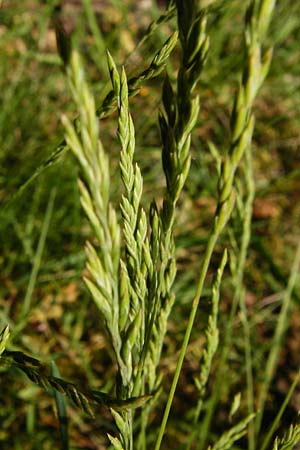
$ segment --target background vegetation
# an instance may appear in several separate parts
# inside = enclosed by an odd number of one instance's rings
[[[77,113],[56,48],[53,18],[55,2],[3,0],[0,12],[0,85],[2,100],[0,115],[0,193],[1,209],[0,232],[0,319],[1,329],[8,322],[12,335],[8,348],[32,355],[45,362],[55,361],[62,377],[84,387],[88,385],[109,393],[113,391],[116,369],[111,349],[106,340],[98,310],[81,280],[85,264],[84,244],[87,239],[93,240],[91,230],[81,210],[77,180],[80,170],[70,151],[50,164],[45,162],[63,139],[62,113],[74,119]],[[231,321],[229,352],[220,377],[218,370],[235,290],[234,260],[226,267],[221,292],[219,318],[220,347],[213,361],[204,406],[205,411],[217,384],[221,389],[208,436],[207,446],[236,422],[229,414],[234,395],[241,393],[239,420],[247,415],[247,404],[245,355],[250,347],[251,351],[255,401],[265,379],[265,366],[292,270],[300,230],[299,123],[300,85],[299,69],[300,5],[292,0],[282,0],[277,2],[266,44],[274,46],[274,54],[268,77],[254,105],[256,120],[252,149],[255,190],[252,217],[252,229],[243,282],[247,312],[239,307]],[[216,205],[217,173],[212,143],[220,150],[226,149],[230,138],[230,112],[243,64],[243,32],[246,1],[219,1],[211,2],[207,27],[210,43],[208,58],[197,89],[201,99],[201,108],[191,145],[192,159],[190,172],[177,210],[174,230],[178,270],[175,282],[176,301],[170,317],[160,367],[163,378],[160,400],[150,418],[148,433],[149,449],[155,441],[184,333]],[[97,106],[101,103],[111,88],[105,53],[107,47],[118,66],[124,64],[128,79],[146,68],[176,26],[175,16],[148,29],[149,25],[164,13],[167,2],[106,0],[84,1],[67,0],[62,3],[61,17],[67,30],[72,33],[80,49]],[[59,423],[56,417],[54,398],[14,369],[1,366],[0,446],[4,449],[60,449]],[[191,407],[197,406],[194,378],[198,376],[208,317],[211,312],[211,284],[225,246],[235,252],[241,233],[242,208],[237,208],[214,253],[173,404],[163,448],[184,448],[192,427]],[[164,179],[161,164],[161,142],[158,120],[164,76],[164,71],[159,76],[144,83],[138,95],[130,99],[130,108],[136,130],[136,157],[144,178],[143,206],[147,209],[152,198],[161,199],[164,192]],[[269,429],[299,370],[300,323],[299,304],[299,279],[296,267],[292,299],[284,324],[284,332],[278,364],[266,402],[262,430]],[[71,448],[98,449],[110,447],[105,433],[116,434],[110,411],[104,408],[97,409],[96,419],[89,418],[70,403],[68,409]],[[117,115],[113,113],[100,122],[102,144],[110,159],[112,197],[115,202],[120,198],[119,145],[116,135]],[[274,435],[282,435],[297,418],[299,407],[299,393],[296,387]],[[166,64],[170,79],[174,82],[181,57],[178,45]],[[241,167],[239,174],[241,192],[246,192],[245,168]],[[244,437],[230,448],[248,448]],[[34,174],[35,178],[26,188],[19,188]]]

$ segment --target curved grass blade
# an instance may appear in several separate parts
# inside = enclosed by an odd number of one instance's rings
[[[69,450],[69,440],[68,425],[68,421],[66,401],[65,397],[57,389],[53,389],[53,394],[55,399],[60,427],[62,450]],[[59,378],[60,376],[58,369],[54,361],[51,361],[51,375],[56,378]]]
[[[105,407],[120,410],[130,409],[140,407],[150,399],[153,395],[145,395],[138,397],[132,397],[124,400],[120,400],[98,390],[90,389],[82,389],[72,383],[48,374],[48,368],[38,360],[19,351],[11,351],[5,350],[0,357],[0,361],[9,365],[17,368],[27,375],[30,380],[44,389],[48,390],[52,388],[65,395],[72,400],[75,405],[89,415],[93,417],[94,415],[91,409],[91,404],[96,404]]]

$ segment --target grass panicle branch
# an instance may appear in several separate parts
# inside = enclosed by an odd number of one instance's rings
[[[38,360],[19,351],[13,351],[5,350],[0,357],[0,363],[17,368],[27,375],[30,380],[44,389],[48,390],[52,388],[59,392],[64,394],[73,401],[76,406],[81,409],[87,414],[93,417],[94,415],[90,405],[95,404],[121,411],[121,410],[139,407],[145,403],[149,398],[149,396],[143,396],[122,400],[114,398],[101,391],[92,389],[82,389],[78,387],[73,383],[64,380],[55,376],[51,376],[47,367]]]
[[[159,51],[155,55],[150,64],[147,68],[136,76],[129,79],[127,85],[128,83],[128,92],[129,98],[138,94],[140,89],[144,83],[156,77],[161,74],[165,67],[167,61],[177,42],[178,38],[178,33],[174,32],[166,41]],[[116,98],[116,94],[115,87],[107,94],[102,104],[97,110],[97,115],[100,119],[106,117],[113,112],[116,108],[118,104],[115,100]]]
[[[136,48],[140,48],[145,42],[147,40],[153,35],[160,25],[164,24],[170,21],[175,15],[176,11],[175,4],[175,0],[170,0],[167,7],[166,11],[161,14],[158,18],[150,23],[147,30],[142,38],[139,42]]]

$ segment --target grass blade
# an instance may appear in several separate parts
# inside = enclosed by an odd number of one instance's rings
[[[66,398],[57,389],[53,389],[53,392],[57,409],[57,412],[60,426],[61,438],[62,450],[69,450],[69,444],[68,421],[66,401]],[[51,375],[56,378],[61,378],[57,367],[54,361],[51,361]]]

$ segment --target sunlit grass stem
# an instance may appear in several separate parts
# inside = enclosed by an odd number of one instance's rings
[[[299,272],[300,266],[300,242],[297,246],[289,278],[283,299],[281,309],[278,318],[277,324],[270,348],[270,352],[267,359],[265,372],[261,389],[258,395],[257,406],[258,411],[256,419],[255,428],[256,434],[259,433],[263,416],[265,404],[270,387],[270,386],[278,360],[281,347],[282,340],[286,330],[288,316],[291,306],[291,300],[292,292],[295,286]]]

